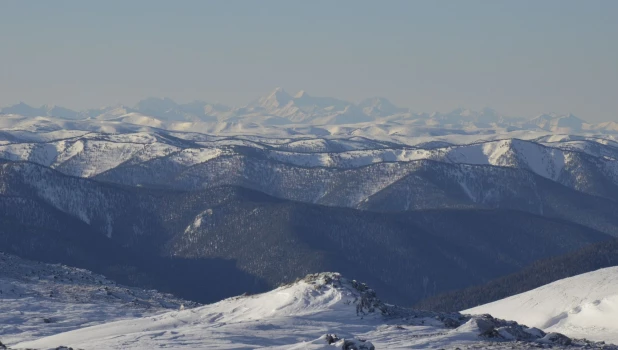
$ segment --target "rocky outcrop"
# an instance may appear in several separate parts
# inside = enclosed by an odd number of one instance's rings
[[[496,318],[488,314],[482,315],[469,316],[468,321],[456,329],[456,331],[467,332],[472,331],[477,333],[479,337],[494,341],[502,342],[509,341],[519,343],[524,342],[529,344],[533,343],[541,347],[548,346],[561,348],[561,347],[595,349],[618,349],[618,346],[605,344],[604,342],[596,342],[583,339],[573,339],[559,333],[546,333],[537,328],[524,326],[514,321],[509,321]]]
[[[322,337],[328,345],[331,345],[343,350],[375,350],[375,346],[370,342],[366,340],[357,338],[341,339],[335,334],[327,334]]]

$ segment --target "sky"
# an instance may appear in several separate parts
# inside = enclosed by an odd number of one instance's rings
[[[508,1],[492,0],[440,1],[288,0],[162,1],[158,0],[54,1],[5,0],[0,3],[0,107],[23,101],[32,105],[53,104],[80,109],[123,103],[131,106],[144,97],[169,97],[181,102],[201,100],[242,106],[280,86],[292,94],[302,89],[315,96],[330,96],[356,102],[366,97],[383,96],[400,106],[419,112],[447,111],[460,107],[475,109],[490,107],[508,115],[530,117],[545,112],[572,113],[589,121],[618,120],[618,0],[526,0]]]

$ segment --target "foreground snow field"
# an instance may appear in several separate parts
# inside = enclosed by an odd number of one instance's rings
[[[169,309],[179,309],[181,305],[188,307],[196,305],[163,293],[118,285],[102,276],[86,270],[59,265],[46,264],[22,259],[0,252],[0,341],[9,346],[16,343],[115,320],[140,317],[157,314]]]
[[[215,349],[253,349],[260,348],[285,349],[346,349],[345,344],[355,343],[357,349],[380,349],[469,348],[522,349],[551,346],[557,349],[564,346],[598,348],[604,345],[572,340],[559,334],[546,334],[542,331],[486,316],[469,317],[457,313],[447,314],[413,311],[382,303],[366,285],[346,279],[335,273],[308,275],[305,279],[260,295],[235,297],[202,307],[98,325],[16,344],[14,348],[51,348],[63,345],[87,349],[143,349],[166,348]],[[329,346],[327,334],[336,335]]]
[[[564,279],[552,283],[521,294],[463,311],[461,313],[478,314],[488,313],[496,317],[515,320],[524,324],[540,328],[548,332],[559,332],[572,337],[581,338],[618,343],[618,267],[610,267]]]

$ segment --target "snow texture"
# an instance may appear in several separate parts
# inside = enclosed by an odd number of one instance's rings
[[[509,319],[542,329],[547,332],[559,332],[571,337],[583,338],[614,343],[618,343],[618,267],[610,267],[560,280],[524,293],[470,309],[461,312],[472,314],[483,314],[488,313],[501,318]]]
[[[11,255],[0,252],[0,339],[6,346],[76,329],[95,325],[116,320],[127,319],[159,314],[167,310],[193,307],[198,304],[151,290],[147,290],[119,285],[105,277],[86,270],[59,265],[48,264],[21,259]]]
[[[413,311],[382,303],[371,289],[362,283],[346,279],[335,273],[312,274],[296,282],[259,295],[234,297],[211,305],[128,320],[117,321],[58,334],[31,341],[19,342],[15,347],[49,348],[64,345],[88,349],[150,349],[163,347],[197,349],[254,349],[258,348],[281,349],[397,349],[454,348],[525,349],[532,346],[561,348],[563,344],[576,347],[600,348],[601,344],[573,340],[559,334],[546,334],[539,330],[489,316],[467,317],[460,314],[443,314]]]

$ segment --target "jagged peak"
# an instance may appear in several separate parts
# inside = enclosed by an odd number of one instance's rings
[[[290,97],[286,90],[281,87],[278,87],[274,89],[268,94],[268,97]]]
[[[295,99],[297,99],[309,97],[305,90],[299,90],[294,96]]]
[[[283,286],[280,288],[295,289],[311,288],[309,289],[323,293],[328,293],[328,290],[335,290],[344,294],[348,294],[348,297],[342,297],[343,303],[348,303],[343,299],[354,300],[348,304],[355,306],[355,311],[357,315],[370,315],[368,314],[385,315],[392,314],[395,308],[384,303],[378,298],[375,291],[364,283],[343,277],[340,273],[334,272],[324,272],[320,273],[309,274],[289,284]],[[317,298],[316,301],[320,302],[321,298]],[[312,303],[311,299],[306,302]]]
[[[282,87],[278,87],[273,90],[267,95],[261,98],[257,101],[257,105],[268,110],[271,109],[281,108],[290,102],[292,98]]]

